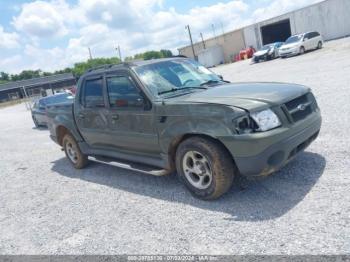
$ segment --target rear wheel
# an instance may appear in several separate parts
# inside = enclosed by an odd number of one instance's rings
[[[233,161],[229,153],[219,144],[211,140],[199,137],[195,137],[186,140],[181,143],[176,153],[176,164],[177,172],[181,180],[194,196],[207,200],[215,199],[219,197],[229,190],[232,185],[236,169]]]
[[[322,49],[323,45],[323,44],[320,40],[317,47],[317,49]]]
[[[300,47],[299,55],[300,53],[301,55],[305,53],[305,48],[303,47],[304,46]]]
[[[66,134],[63,139],[63,146],[66,156],[72,165],[77,169],[81,169],[85,167],[88,163],[88,159],[87,156],[82,153],[74,137],[69,134]]]

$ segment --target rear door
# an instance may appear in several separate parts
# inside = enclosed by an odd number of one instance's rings
[[[105,97],[104,79],[103,75],[94,75],[96,76],[91,76],[84,79],[79,92],[79,101],[75,101],[75,105],[74,114],[77,126],[82,136],[89,146],[96,148],[102,148],[106,147],[106,134],[108,127],[108,120],[106,116]]]
[[[154,110],[151,103],[138,85],[134,78],[130,75],[128,71],[120,71],[106,75],[106,82],[109,112],[108,113],[109,143],[112,147],[121,151],[132,151],[140,154],[155,155],[159,156],[160,150],[158,140],[158,136],[155,124],[155,117]]]
[[[319,33],[317,32],[313,32],[313,48],[317,48],[318,46],[319,41],[321,41],[321,37]]]
[[[305,50],[309,50],[313,48],[312,45],[311,33],[306,33],[304,36],[304,40],[303,45],[305,48]]]

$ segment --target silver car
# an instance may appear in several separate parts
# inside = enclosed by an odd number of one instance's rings
[[[72,101],[74,97],[69,93],[60,93],[62,94],[57,94],[52,96],[40,98],[33,104],[31,111],[32,118],[34,123],[36,127],[44,126],[48,126],[47,125],[46,106],[51,104],[58,103],[63,103],[67,102]]]
[[[288,56],[303,54],[307,51],[315,49],[321,49],[323,46],[323,39],[321,35],[317,32],[310,32],[306,33],[292,36],[287,39],[285,43],[281,46],[279,50],[279,54],[281,58],[284,58]]]

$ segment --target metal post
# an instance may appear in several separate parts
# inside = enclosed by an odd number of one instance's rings
[[[118,50],[119,58],[122,63],[122,59],[121,52],[119,44],[118,47],[115,49]]]
[[[225,34],[223,24],[221,21],[220,25],[221,23],[222,34],[224,35]]]
[[[214,38],[216,38],[215,26],[216,25],[212,24],[212,27]]]
[[[222,34],[223,40],[225,43],[225,34],[224,29],[222,21],[220,24],[221,24]]]
[[[190,26],[188,25],[185,27],[188,31],[190,40],[193,54],[194,59],[196,59],[196,55],[195,54],[193,42],[191,33]]]
[[[203,38],[203,34],[201,32],[200,34],[203,46],[204,49],[206,49],[206,46]]]
[[[92,60],[92,55],[90,47],[88,47],[89,55],[89,59]]]

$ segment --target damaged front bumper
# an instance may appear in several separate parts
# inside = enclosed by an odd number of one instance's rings
[[[319,111],[315,112],[302,122],[286,128],[282,127],[266,132],[230,137],[232,138],[224,137],[220,138],[233,157],[236,164],[241,174],[248,177],[265,176],[280,169],[298,153],[304,150],[313,141],[317,138],[321,127],[321,116]]]

